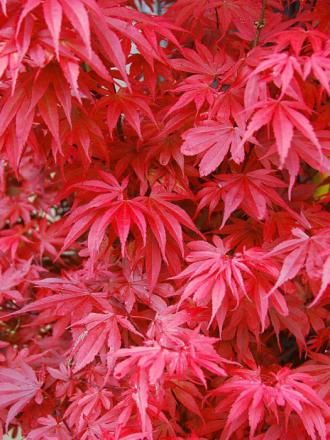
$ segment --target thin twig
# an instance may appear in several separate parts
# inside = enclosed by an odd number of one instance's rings
[[[215,8],[216,20],[216,26],[219,31],[220,22],[219,21],[219,17],[218,10],[219,9]]]
[[[260,14],[259,20],[256,22],[255,23],[256,30],[256,34],[255,38],[252,43],[252,47],[256,47],[259,43],[261,31],[265,25],[265,18],[266,6],[267,0],[262,0],[262,4]]]
[[[122,121],[122,115],[120,115],[117,122],[116,127],[118,136],[121,141],[124,141],[125,139],[123,128]]]

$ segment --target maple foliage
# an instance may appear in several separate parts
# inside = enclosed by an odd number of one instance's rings
[[[330,193],[330,0],[0,0],[0,436],[21,431],[27,440],[214,440],[327,440],[330,436]]]

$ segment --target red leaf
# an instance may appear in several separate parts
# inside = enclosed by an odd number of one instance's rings
[[[45,0],[43,4],[44,14],[47,25],[51,35],[54,42],[55,51],[58,59],[59,57],[59,40],[62,22],[62,8],[58,0]]]

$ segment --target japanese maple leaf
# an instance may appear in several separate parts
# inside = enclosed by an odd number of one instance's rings
[[[5,225],[5,221],[9,221],[9,224],[14,226],[21,218],[23,219],[25,224],[30,223],[30,216],[33,209],[33,205],[26,200],[26,194],[22,193],[15,197],[10,197],[3,195],[0,202],[0,224],[2,229]]]
[[[198,415],[203,420],[203,416],[200,409],[200,402],[202,398],[202,394],[199,391],[196,385],[188,381],[171,380],[173,387],[171,387],[171,391],[174,395],[176,400],[192,413]]]
[[[233,63],[223,50],[217,50],[214,55],[204,44],[197,41],[195,43],[195,50],[187,48],[183,49],[184,58],[169,59],[169,63],[177,70],[191,73],[200,80],[206,79],[207,80],[212,81],[220,75],[224,74],[229,69]]]
[[[9,424],[20,411],[33,399],[39,404],[41,404],[43,399],[41,390],[42,382],[36,376],[35,372],[29,365],[22,362],[17,369],[11,368],[0,367],[0,386],[1,390],[0,403],[0,408],[9,408],[6,421],[7,430]]]
[[[317,29],[306,29],[295,27],[295,28],[276,33],[276,39],[277,51],[280,52],[284,49],[288,49],[288,46],[292,48],[293,51],[296,56],[300,55],[302,50],[307,46],[312,48],[313,52],[317,52],[326,40],[327,38],[326,34],[321,32]]]
[[[298,368],[298,371],[309,374],[316,380],[318,385],[319,393],[322,398],[326,398],[329,394],[330,390],[330,359],[327,354],[319,353],[310,353],[309,356],[311,359],[306,362]]]
[[[239,83],[233,84],[230,88],[226,82],[221,86],[221,91],[218,92],[215,98],[215,101],[209,111],[209,118],[215,119],[223,123],[228,123],[228,121],[234,121],[235,125],[241,128],[245,128],[247,120],[247,115],[244,110],[242,98],[242,92],[239,81],[236,81]],[[241,66],[237,66],[238,70]],[[256,142],[252,139],[254,143]]]
[[[138,300],[146,304],[153,309],[157,311],[167,307],[166,303],[161,299],[164,297],[174,296],[174,287],[169,283],[163,282],[156,284],[152,294],[149,289],[149,281],[146,274],[143,270],[143,267],[134,264],[130,264],[128,260],[124,260],[122,264],[122,270],[114,275],[109,281],[111,288],[119,302],[124,304],[126,309],[130,313],[132,310],[134,305]]]
[[[141,241],[143,246],[147,246],[147,252],[156,256],[159,261],[160,257],[167,263],[166,246],[168,241],[167,234],[174,240],[181,253],[183,253],[183,246],[182,225],[200,234],[188,215],[182,208],[170,202],[172,194],[154,192],[149,197],[143,196],[126,200],[124,192],[128,183],[127,179],[120,185],[111,174],[99,171],[102,180],[90,180],[74,186],[79,189],[87,192],[87,194],[94,193],[99,194],[88,202],[74,209],[67,219],[66,225],[72,227],[64,242],[63,250],[69,246],[80,236],[89,229],[88,244],[92,259],[95,259],[108,225],[113,224],[119,238],[123,256],[125,249],[125,245],[131,229],[135,237]],[[156,277],[155,275],[151,284],[155,285]],[[156,260],[152,261],[156,269]]]
[[[245,158],[244,148],[241,142],[244,135],[244,129],[229,123],[223,124],[213,121],[207,121],[202,124],[185,132],[182,136],[184,142],[181,147],[181,151],[185,156],[202,155],[199,165],[200,175],[205,176],[214,171],[223,161],[227,153],[230,151],[232,160],[239,165]]]
[[[308,119],[299,110],[305,111],[309,109],[302,103],[288,100],[269,100],[256,104],[254,107],[255,111],[252,116],[244,136],[241,142],[243,144],[257,131],[262,127],[271,123],[273,129],[280,161],[282,166],[291,147],[294,129],[298,130],[304,137],[311,141],[316,148],[321,160],[321,146],[312,126]]]
[[[296,132],[293,136],[291,147],[284,162],[280,167],[281,168],[287,169],[290,175],[290,182],[288,191],[289,193],[289,197],[291,197],[293,187],[300,170],[300,165],[301,159],[308,164],[308,165],[322,173],[330,174],[330,160],[326,157],[330,146],[329,139],[329,133],[326,131],[316,132],[322,149],[320,153],[316,146],[311,141],[307,139],[301,134]],[[276,144],[273,148],[272,146],[264,157],[271,157],[277,151]]]
[[[316,297],[311,305],[315,305],[320,298],[328,284],[326,280],[328,263],[327,259],[329,251],[330,237],[328,228],[322,229],[313,234],[309,235],[299,228],[292,229],[293,238],[282,242],[269,252],[269,256],[285,255],[280,273],[275,285],[271,291],[277,288],[287,281],[293,278],[304,268],[311,279],[319,279],[323,276],[322,286],[320,292]]]
[[[90,33],[90,28],[88,14],[84,4],[89,2],[78,0],[74,0],[74,6],[66,0],[46,0],[43,4],[43,10],[46,23],[54,42],[56,52],[58,53],[59,43],[59,39],[61,28],[63,12],[73,27],[80,36],[86,46],[87,51],[90,55],[91,50]],[[19,33],[20,28],[25,17],[34,9],[42,3],[41,0],[28,0],[23,7],[20,15],[16,32]],[[90,0],[89,4],[97,7],[93,0]]]
[[[54,223],[50,224],[48,222],[46,219],[42,219],[39,223],[37,228],[33,231],[34,245],[41,258],[45,254],[50,257],[54,259],[57,257],[59,248],[62,246],[65,235],[65,232]]]
[[[158,157],[159,162],[163,167],[175,162],[183,172],[184,166],[184,159],[183,155],[180,150],[181,139],[178,134],[174,133],[166,133],[166,128],[165,128],[159,132],[159,134],[151,138],[148,143],[151,147],[148,156],[149,161],[151,158]]]
[[[211,12],[214,14],[214,23],[217,19],[216,12],[218,15],[219,24],[221,32],[221,36],[227,32],[231,25],[235,28],[241,38],[251,41],[253,40],[255,34],[255,30],[252,24],[258,19],[259,5],[255,4],[247,4],[240,0],[231,0],[227,1],[219,0],[192,0],[180,0],[170,9],[169,13],[173,14],[175,21],[179,24],[188,23],[192,27],[206,16],[208,18]],[[242,16],[246,17],[243,21]]]
[[[158,125],[149,106],[147,98],[143,96],[128,94],[121,90],[121,91],[116,94],[101,99],[97,104],[97,108],[107,106],[107,124],[111,137],[120,117],[123,114],[128,123],[137,133],[140,139],[142,139],[141,124],[142,115],[152,121],[156,125]]]
[[[41,121],[47,128],[52,138],[57,150],[61,152],[61,143],[59,127],[60,118],[62,109],[70,124],[71,122],[71,92],[70,87],[61,71],[57,66],[49,65],[39,73],[33,71],[23,74],[20,79],[13,94],[8,90],[2,101],[3,105],[0,112],[0,137],[3,138],[5,148],[10,148],[9,155],[12,164],[16,169],[19,165],[25,144],[31,137],[31,132],[34,120],[37,110]],[[13,150],[13,141],[15,147]]]
[[[330,337],[330,333],[329,329],[322,326],[315,325],[314,327],[316,334],[308,340],[308,347],[309,353],[313,354],[314,352],[318,353],[322,351],[324,347],[329,346]],[[314,318],[314,322],[318,324],[322,321],[319,321],[320,309],[324,312],[324,307],[318,307],[315,313],[315,309],[310,309]],[[324,313],[322,313],[322,316],[327,316],[327,311]]]
[[[252,301],[256,309],[260,322],[260,331],[262,333],[270,322],[268,317],[270,309],[274,309],[281,316],[289,316],[289,310],[285,298],[279,290],[275,288],[270,296],[269,293],[279,275],[279,269],[277,263],[268,257],[267,253],[258,249],[253,249],[243,250],[243,254],[245,263],[250,269],[252,276],[248,277],[246,284],[246,289],[249,297]]]
[[[281,96],[284,96],[290,83],[294,76],[294,73],[297,72],[302,78],[303,74],[302,68],[300,64],[300,60],[294,56],[284,52],[285,53],[272,53],[264,58],[258,65],[251,75],[255,75],[266,70],[270,69],[275,82],[279,78],[281,86]]]
[[[64,400],[71,397],[74,393],[76,388],[77,383],[79,380],[73,373],[71,366],[68,366],[67,363],[61,363],[57,369],[50,367],[47,368],[48,373],[50,374],[52,378],[56,380],[56,387],[55,396],[59,399]]]
[[[112,308],[107,299],[107,293],[102,291],[95,292],[82,283],[78,283],[74,280],[62,278],[47,278],[49,279],[40,280],[36,283],[38,287],[53,290],[58,293],[51,294],[48,290],[48,295],[27,304],[18,311],[11,314],[13,316],[34,312],[40,312],[38,319],[42,322],[55,322],[53,331],[55,338],[60,337],[70,324],[72,324],[82,319],[92,312],[112,312]]]
[[[318,20],[320,30],[325,33],[324,34],[324,38],[325,36],[326,38],[327,32],[330,28],[329,23],[329,0],[320,0],[320,2],[318,2],[313,10],[313,17]]]
[[[114,375],[118,378],[124,377],[134,371],[134,367],[138,367],[148,373],[148,380],[150,384],[155,384],[161,380],[165,369],[171,378],[185,378],[187,373],[187,366],[203,385],[206,387],[206,381],[203,368],[211,372],[220,376],[226,376],[225,370],[218,365],[228,362],[216,353],[213,344],[218,340],[215,338],[211,338],[200,335],[195,331],[190,331],[183,328],[181,332],[168,348],[156,342],[150,341],[146,341],[144,346],[120,349],[114,354],[115,358],[127,357],[127,359],[116,364]]]
[[[9,73],[11,81],[11,92],[15,90],[16,83],[20,73],[24,68],[22,70],[23,65],[30,47],[32,36],[32,32],[31,19],[28,19],[26,25],[21,33],[19,35],[16,30],[17,18],[17,8],[14,8],[14,14],[13,14],[16,20],[14,25],[13,16],[6,20],[8,17],[7,12],[1,22],[1,36],[2,42],[0,52],[0,60],[1,65],[0,72],[0,77],[2,77]],[[11,14],[13,10],[11,7]]]
[[[8,253],[14,261],[16,258],[20,248],[23,247],[24,243],[31,243],[31,240],[28,239],[25,234],[27,233],[28,226],[15,225],[12,229],[4,229],[0,231],[0,248],[3,253]]]
[[[258,2],[247,4],[241,0],[230,0],[226,1],[220,0],[211,2],[218,11],[220,27],[223,35],[228,31],[231,25],[238,31],[240,38],[250,41],[254,39],[254,30],[252,25],[257,19],[259,11],[259,6]],[[241,19],[244,14],[244,20]]]
[[[151,339],[154,339],[161,342],[164,346],[169,346],[175,342],[177,335],[179,339],[178,343],[180,346],[180,339],[182,332],[182,327],[185,323],[191,319],[188,311],[183,309],[178,311],[176,306],[168,306],[160,310],[159,310],[151,324],[150,324],[147,332],[147,336]]]
[[[250,439],[254,438],[257,430],[267,416],[274,417],[278,424],[279,420],[287,426],[289,419],[295,412],[307,433],[312,439],[316,439],[316,432],[322,440],[326,440],[326,434],[325,417],[328,411],[328,407],[314,390],[316,383],[310,375],[284,367],[266,371],[254,370],[238,370],[236,374],[215,390],[212,394],[229,396],[218,404],[216,411],[222,412],[226,408],[229,412],[225,427],[221,435],[221,440],[229,440],[235,432],[246,425],[250,427]]]
[[[219,0],[212,1],[211,3],[207,0],[194,0],[190,1],[186,0],[181,0],[173,5],[175,6],[169,9],[168,14],[172,14],[174,19],[176,23],[182,26],[185,23],[189,23],[190,26],[192,26],[204,15],[207,8],[213,8],[219,4]]]
[[[13,166],[17,168],[19,164],[19,160],[21,156],[23,149],[33,122],[33,114],[28,112],[29,108],[29,101],[21,83],[19,87],[16,88],[13,95],[9,89],[7,92],[2,98],[2,107],[0,113],[0,137],[4,140],[10,138],[11,149],[8,148],[8,157]],[[13,126],[12,122],[15,117],[17,121],[16,128]],[[8,145],[3,141],[2,149]],[[22,121],[23,113],[24,115],[24,125]],[[26,85],[27,80],[24,84]]]
[[[67,0],[27,0],[21,7],[10,8],[7,25],[14,33],[6,36],[9,40],[4,51],[4,61],[10,64],[9,69],[13,72],[12,83],[12,90],[16,88],[16,83],[25,70],[26,65],[36,65],[44,69],[52,58],[60,63],[64,75],[73,89],[75,95],[79,99],[77,83],[80,69],[78,59],[73,55],[77,53],[76,47],[80,47],[79,56],[105,78],[110,81],[111,77],[98,55],[92,50],[89,14],[93,9],[92,15],[99,16],[99,28],[102,21],[105,22],[102,11],[94,1],[86,1],[74,0],[74,9]],[[118,69],[126,80],[127,76],[125,69],[125,57],[119,43],[119,38],[105,25],[102,35],[107,34],[108,39],[117,45],[117,57],[113,57],[113,52],[107,50],[105,53]],[[33,38],[34,26],[38,26],[40,32],[37,38]],[[14,54],[7,54],[9,48],[16,50]]]
[[[313,303],[314,304],[316,304],[322,297],[328,287],[330,283],[330,254],[326,259],[323,266],[322,271],[321,286],[319,291]]]
[[[187,247],[192,251],[186,256],[186,261],[191,264],[174,278],[186,280],[180,301],[181,304],[186,298],[191,296],[198,306],[204,306],[210,303],[212,304],[212,312],[210,324],[216,316],[220,324],[228,309],[228,297],[233,299],[237,306],[242,297],[247,294],[244,281],[243,274],[251,274],[250,270],[245,263],[241,255],[228,256],[229,249],[219,237],[213,236],[213,244],[201,241],[190,242]],[[218,325],[221,329],[222,324]]]
[[[252,219],[245,220],[237,218],[233,218],[231,224],[228,224],[221,228],[221,234],[226,236],[227,239],[230,240],[231,246],[235,248],[239,251],[243,250],[244,247],[249,248],[256,246],[261,246],[263,237],[262,235],[263,229],[261,223]]]
[[[19,287],[26,279],[26,275],[28,275],[31,265],[31,261],[27,261],[19,266],[15,267],[13,265],[5,270],[0,267],[0,303],[2,302],[4,297],[9,298],[16,301],[21,302],[23,299],[22,293],[20,291]]]
[[[183,243],[182,225],[201,236],[202,235],[196,227],[184,209],[170,201],[179,200],[187,196],[178,196],[155,189],[150,195],[149,197],[144,196],[139,198],[145,207],[147,215],[148,225],[158,243],[162,255],[165,261],[167,261],[165,253],[166,239],[165,232],[174,240],[182,256],[184,252]]]
[[[117,181],[111,174],[99,171],[101,179],[97,180],[90,180],[74,185],[86,198],[85,194],[98,194],[87,203],[83,204],[72,211],[65,223],[66,226],[71,227],[70,231],[66,237],[63,246],[62,251],[67,248],[80,236],[90,228],[88,240],[88,245],[92,259],[95,259],[96,255],[109,224],[113,223],[117,230],[120,240],[123,253],[131,224],[136,225],[142,237],[143,242],[145,242],[146,232],[146,223],[143,213],[143,208],[133,200],[124,200],[124,191],[128,183],[126,178],[121,185]]]
[[[104,409],[109,410],[112,405],[112,401],[113,393],[105,388],[95,386],[90,388],[83,392],[78,389],[77,393],[70,398],[70,404],[66,410],[64,416],[69,426],[80,432],[88,424],[88,420],[93,418],[94,419],[101,415]]]
[[[250,216],[258,220],[264,219],[267,211],[267,207],[273,203],[288,211],[295,218],[299,217],[283,200],[273,188],[283,188],[286,186],[281,180],[271,175],[273,170],[261,169],[256,170],[235,174],[220,174],[216,176],[219,188],[222,188],[222,199],[225,205],[222,222],[220,227],[223,227],[231,214],[240,207]]]
[[[314,53],[309,57],[304,58],[304,80],[313,72],[314,75],[326,91],[329,96],[330,94],[330,65],[329,54],[326,51],[322,52]]]
[[[65,49],[71,48],[72,36],[65,39],[68,45],[64,45],[62,38],[68,32],[69,24],[79,37],[82,44],[82,56],[91,62],[96,59],[96,55],[92,49],[91,36],[98,41],[104,51],[105,56],[115,65],[121,74],[124,80],[128,82],[127,72],[125,68],[126,62],[125,55],[119,38],[114,30],[123,22],[118,20],[118,23],[111,23],[115,26],[108,25],[103,9],[93,0],[74,0],[73,4],[66,0],[28,0],[24,5],[20,14],[16,31],[17,36],[21,33],[22,25],[31,15],[38,8],[42,7],[43,18],[50,35],[50,40],[57,59],[63,62],[62,56],[65,55]],[[127,27],[126,34],[131,27],[133,29],[130,34],[138,41],[147,42],[143,36],[138,36],[136,31],[130,24],[126,23]]]
[[[84,439],[94,437],[96,432],[100,438],[105,439],[114,440],[119,437],[128,440],[140,440],[143,438],[147,440],[153,440],[153,430],[152,418],[156,411],[159,415],[159,402],[154,394],[155,387],[150,390],[147,380],[147,375],[145,369],[136,369],[132,373],[131,379],[121,394],[120,399],[116,405],[109,409],[106,413],[99,417],[96,412],[96,417],[90,416],[87,425],[85,422]],[[168,427],[168,420],[162,410],[160,414],[162,420],[166,421]],[[135,424],[130,423],[132,419],[136,420]],[[84,398],[81,399],[83,404]]]
[[[126,317],[114,314],[115,313],[91,313],[84,318],[74,323],[72,327],[74,342],[72,353],[75,363],[73,370],[74,373],[80,370],[89,363],[92,362],[97,355],[104,347],[108,347],[110,354],[115,352],[121,347],[121,336],[119,328],[119,325],[134,333],[139,335],[139,333],[129,321]]]
[[[106,17],[106,21],[107,25],[113,32],[118,33],[121,38],[127,38],[130,42],[134,42],[137,46],[138,50],[153,68],[154,59],[162,62],[162,53],[158,38],[161,37],[177,45],[179,44],[171,30],[178,30],[178,27],[174,25],[162,17],[150,17],[146,14],[140,13],[132,8],[122,7],[118,6],[118,2],[103,8],[103,13]],[[97,27],[99,22],[99,16],[96,16],[95,27]],[[114,54],[118,51],[113,50]],[[99,31],[102,31],[101,26]],[[106,32],[103,34],[106,36]]]
[[[139,53],[131,53],[128,60],[127,64],[131,63],[130,70],[130,79],[132,83],[134,80],[138,81],[143,77],[145,84],[150,91],[152,98],[155,99],[157,95],[156,93],[159,82],[159,73],[165,78],[169,80],[172,76],[172,72],[169,67],[160,62],[156,60],[154,61],[154,65],[152,65]]]
[[[256,305],[251,306],[251,302],[255,300],[254,293],[249,291],[249,298],[243,298],[240,302],[239,307],[233,308],[228,307],[225,303],[217,318],[217,326],[221,332],[221,339],[224,341],[232,341],[231,343],[236,354],[235,359],[239,362],[246,364],[250,368],[257,368],[257,363],[255,357],[255,353],[253,349],[256,340],[259,341],[262,330],[263,323],[261,320],[262,318],[258,312]],[[267,310],[266,311],[265,328],[268,327]],[[260,297],[261,301],[263,297],[261,293]]]
[[[78,103],[78,105],[73,107],[72,112],[72,123],[67,124],[65,120],[62,120],[60,125],[61,137],[61,150],[57,152],[61,154],[54,154],[54,157],[60,156],[67,149],[75,150],[78,146],[79,153],[82,158],[84,165],[88,168],[91,161],[91,156],[106,157],[106,154],[104,145],[105,139],[102,131],[96,120],[92,117],[93,109],[90,113],[85,110],[85,108]]]
[[[218,183],[219,182],[215,181],[206,181],[201,187],[196,196],[198,203],[197,208],[195,214],[195,218],[199,214],[201,210],[207,207],[209,212],[209,219],[214,211],[221,209],[219,208],[221,207],[220,203],[222,199],[222,185]]]
[[[194,75],[189,77],[183,81],[176,87],[171,91],[174,93],[178,93],[181,95],[170,108],[164,117],[167,118],[174,113],[178,113],[184,108],[188,106],[192,103],[195,105],[197,113],[200,113],[204,105],[212,106],[214,104],[217,93],[215,89],[211,87],[210,83],[201,80]]]
[[[192,296],[198,306],[205,306],[210,303],[212,304],[212,312],[209,324],[215,317],[221,334],[224,321],[230,309],[231,311],[231,320],[235,328],[239,321],[254,314],[252,325],[249,324],[249,317],[244,325],[251,328],[251,333],[262,333],[269,324],[268,314],[270,309],[274,308],[280,315],[288,316],[288,310],[285,299],[278,290],[274,290],[270,297],[268,293],[278,276],[279,270],[277,265],[262,251],[255,249],[250,249],[241,253],[235,253],[232,257],[228,253],[231,249],[229,240],[224,244],[217,236],[213,240],[215,247],[207,243],[199,242],[189,243],[188,247],[194,251],[187,255],[186,260],[191,263],[177,278],[182,278],[186,280],[181,298],[181,302],[188,296]],[[260,321],[260,325],[258,331],[256,319]],[[245,301],[246,307],[242,306]],[[227,331],[231,326],[230,322]],[[236,302],[236,307],[232,308]],[[250,309],[247,313],[246,308]]]
[[[119,402],[102,416],[90,418],[85,425],[84,433],[82,438],[86,440],[96,435],[105,440],[114,440],[117,438],[121,438],[124,440],[139,440],[144,437],[148,440],[152,440],[152,428],[151,421],[147,414],[147,408],[148,404],[147,401],[145,411],[142,412],[141,417],[145,422],[146,418],[148,422],[147,426],[148,431],[140,432],[139,428],[141,429],[139,422],[132,424],[131,423],[132,418],[138,419],[138,415],[135,410],[136,402],[135,398],[139,395],[140,385],[144,385],[143,379],[137,378],[136,382],[137,386],[133,392],[133,387],[122,394]]]
[[[57,421],[53,416],[49,415],[46,417],[41,417],[37,419],[38,425],[39,426],[31,430],[28,434],[26,438],[28,440],[39,440],[40,438],[44,438],[53,439],[58,438],[62,440],[70,440],[71,436],[68,430],[63,421]]]
[[[306,341],[311,328],[310,322],[306,310],[306,306],[303,300],[297,296],[291,295],[286,295],[285,297],[286,307],[289,313],[279,313],[277,308],[269,308],[269,317],[276,336],[278,346],[282,351],[282,346],[280,336],[281,332],[286,328],[294,337],[298,347],[301,352],[307,349]]]

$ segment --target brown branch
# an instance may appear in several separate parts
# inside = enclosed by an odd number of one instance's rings
[[[255,21],[256,33],[256,34],[255,38],[252,43],[252,47],[256,47],[259,43],[261,31],[265,25],[265,18],[266,6],[267,0],[262,0],[262,4],[260,14],[259,19],[256,23]]]
[[[121,141],[124,141],[125,139],[123,127],[122,122],[122,115],[120,115],[118,119],[116,127],[118,136]]]

